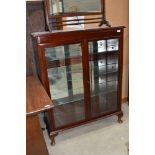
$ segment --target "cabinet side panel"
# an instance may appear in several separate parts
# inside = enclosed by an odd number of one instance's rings
[[[119,61],[118,61],[119,63],[118,66],[119,64],[118,69],[119,73],[118,78],[118,109],[121,110],[122,96],[122,82],[123,68],[123,39],[124,31],[122,28],[120,37],[119,41],[120,39],[119,47],[120,51],[119,49],[119,59],[118,57]]]
[[[48,155],[47,147],[46,146],[43,135],[39,122],[38,116],[36,115],[37,116],[27,117],[26,120],[26,154],[29,155]]]

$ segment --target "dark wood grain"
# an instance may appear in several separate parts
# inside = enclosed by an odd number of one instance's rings
[[[53,104],[50,98],[47,94],[44,88],[38,78],[33,76],[30,76],[26,78],[26,112],[27,116],[29,114],[36,114],[36,113],[44,111],[54,106],[53,105]]]
[[[26,79],[26,154],[29,155],[49,155],[47,149],[44,139],[42,131],[40,126],[39,119],[37,114],[50,108],[53,107],[52,101],[51,100],[47,94],[44,88],[39,80],[36,76],[28,76]]]
[[[46,146],[43,135],[39,122],[38,116],[36,115],[35,115],[31,117],[27,117],[26,120],[26,155],[48,155],[47,147]]]
[[[108,116],[117,115],[120,122],[122,115],[121,105],[122,85],[122,78],[123,56],[123,32],[124,26],[120,26],[118,27],[107,28],[91,29],[87,30],[67,31],[63,32],[41,33],[37,33],[33,34],[35,46],[36,47],[35,51],[38,56],[38,69],[40,74],[39,77],[42,82],[44,87],[50,97],[50,93],[48,77],[47,68],[56,66],[59,64],[51,64],[53,63],[47,65],[45,55],[45,48],[72,44],[76,43],[80,43],[82,48],[82,57],[83,75],[84,97],[84,105],[80,111],[77,102],[75,106],[73,105],[70,106],[66,104],[62,106],[57,106],[52,109],[48,111],[48,120],[50,128],[50,135],[54,135],[57,132],[77,126],[91,121],[99,118]],[[89,61],[95,61],[102,60],[106,58],[106,65],[107,81],[112,79],[113,77],[117,77],[118,85],[116,93],[112,93],[108,95],[104,95],[96,98],[91,98],[91,92],[90,94],[91,89],[89,67]],[[119,42],[119,50],[112,53],[108,52],[106,54],[100,53],[89,54],[88,41],[95,42],[101,40],[113,39],[117,38]],[[108,72],[108,67],[109,63],[117,63],[118,67],[118,73],[115,67],[115,73],[112,74]],[[79,119],[72,119],[74,118],[78,118],[77,112],[76,114],[74,110],[75,108],[79,112],[84,110],[84,117]],[[72,63],[79,63],[79,59],[73,60],[75,59],[68,59],[68,61],[72,60]],[[99,75],[95,73],[94,79],[99,77]],[[108,103],[103,102],[105,97]],[[101,106],[96,102],[100,102]],[[83,117],[83,114],[78,114]],[[114,60],[119,59],[116,61]],[[62,65],[68,65],[67,64]]]
[[[79,42],[74,39],[83,40],[83,39],[94,40],[92,41],[100,39],[100,36],[103,40],[103,37],[111,37],[118,36],[119,34],[121,35],[117,30],[125,28],[124,26],[120,26],[116,27],[106,28],[102,28],[90,29],[82,30],[68,31],[61,31],[61,30],[49,32],[38,32],[31,34],[35,37],[39,37],[38,43],[42,44],[45,43],[51,43],[55,41],[55,42],[59,42],[63,41],[63,44],[65,44],[64,40],[72,41],[73,43],[77,43]],[[66,39],[66,35],[68,36]],[[59,40],[54,40],[57,39]]]

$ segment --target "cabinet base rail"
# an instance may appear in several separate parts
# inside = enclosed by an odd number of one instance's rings
[[[73,125],[69,125],[65,127],[62,128],[64,129],[58,129],[49,133],[49,137],[51,141],[51,145],[54,146],[56,143],[55,138],[59,133],[60,132],[64,131],[68,129],[75,128],[73,127],[78,127],[80,125],[84,125],[88,123],[92,122],[96,120],[101,120],[101,119],[115,115],[119,118],[118,119],[117,122],[121,124],[122,122],[123,124],[122,116],[123,118],[123,112],[121,111],[117,111],[119,112],[115,112],[111,114],[100,116],[96,116],[98,117],[91,118],[91,120],[87,120],[80,122],[77,123]]]

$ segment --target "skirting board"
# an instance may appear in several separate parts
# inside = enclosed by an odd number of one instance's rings
[[[127,96],[123,97],[122,98],[122,103],[124,103],[128,101],[129,101],[129,97]]]

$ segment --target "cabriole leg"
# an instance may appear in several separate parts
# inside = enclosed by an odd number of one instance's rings
[[[123,123],[122,116],[123,118],[123,112],[122,112],[117,115],[118,117],[118,121],[117,119],[118,123]]]
[[[55,139],[55,137],[59,134],[57,133],[53,134],[50,134],[51,144],[51,145],[55,145],[56,144]]]

